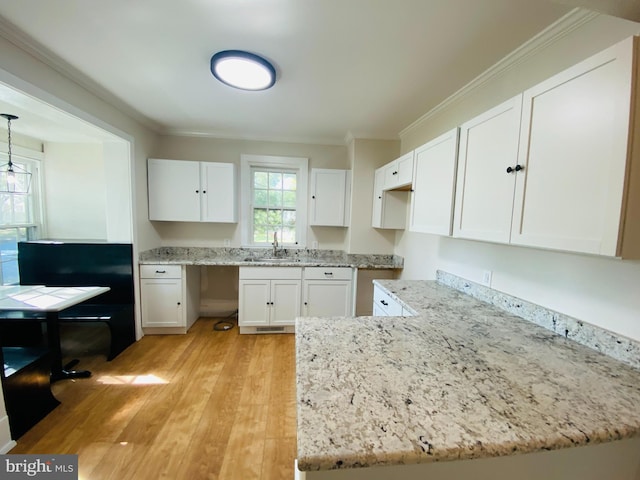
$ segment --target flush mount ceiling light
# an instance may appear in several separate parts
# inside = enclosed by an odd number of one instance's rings
[[[239,89],[255,91],[265,90],[275,85],[276,73],[275,69],[271,63],[265,59],[257,55],[245,51],[235,50],[227,50],[219,52],[212,56],[210,64],[211,71],[215,78],[225,84]]]

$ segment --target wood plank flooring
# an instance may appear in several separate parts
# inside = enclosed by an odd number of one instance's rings
[[[186,335],[146,336],[110,362],[106,362],[108,333],[98,331],[97,324],[66,328],[62,333],[64,355],[81,359],[78,369],[86,368],[94,372],[90,379],[67,380],[54,383],[52,390],[62,404],[22,437],[10,453],[79,453],[79,478],[83,480],[125,479],[258,480],[293,479],[296,448],[295,365],[294,336],[289,334],[273,335],[239,335],[237,327],[220,333],[212,328],[217,319],[200,318]]]

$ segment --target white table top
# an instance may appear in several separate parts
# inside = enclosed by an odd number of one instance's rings
[[[72,306],[111,290],[109,287],[57,287],[37,286],[17,285],[15,286],[0,286],[0,311],[12,310],[33,311],[41,311],[58,312]]]

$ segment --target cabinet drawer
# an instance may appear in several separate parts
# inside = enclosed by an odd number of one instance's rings
[[[402,316],[402,312],[403,310],[401,305],[389,295],[384,291],[377,286],[374,290],[374,307],[377,306],[382,310],[385,311],[388,316]]]
[[[267,280],[286,279],[296,279],[300,280],[302,277],[302,267],[240,267],[239,272],[239,279],[263,279]]]
[[[181,278],[181,265],[140,265],[140,278]]]
[[[352,269],[347,267],[307,267],[304,271],[304,275],[305,279],[312,279],[317,280],[321,279],[332,280],[352,280]]]

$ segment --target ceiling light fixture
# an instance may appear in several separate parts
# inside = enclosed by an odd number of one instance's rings
[[[0,170],[0,192],[9,193],[27,193],[29,189],[31,177],[31,173],[20,166],[13,163],[12,158],[12,146],[11,125],[11,121],[20,118],[11,114],[2,113],[0,116],[7,119],[8,141],[8,163],[2,166]],[[6,166],[6,171],[1,170]]]
[[[275,69],[271,63],[265,59],[257,55],[245,51],[237,50],[225,50],[217,53],[211,57],[210,66],[212,74],[220,81],[225,84],[238,89],[254,91],[265,90],[275,85],[276,73]]]

